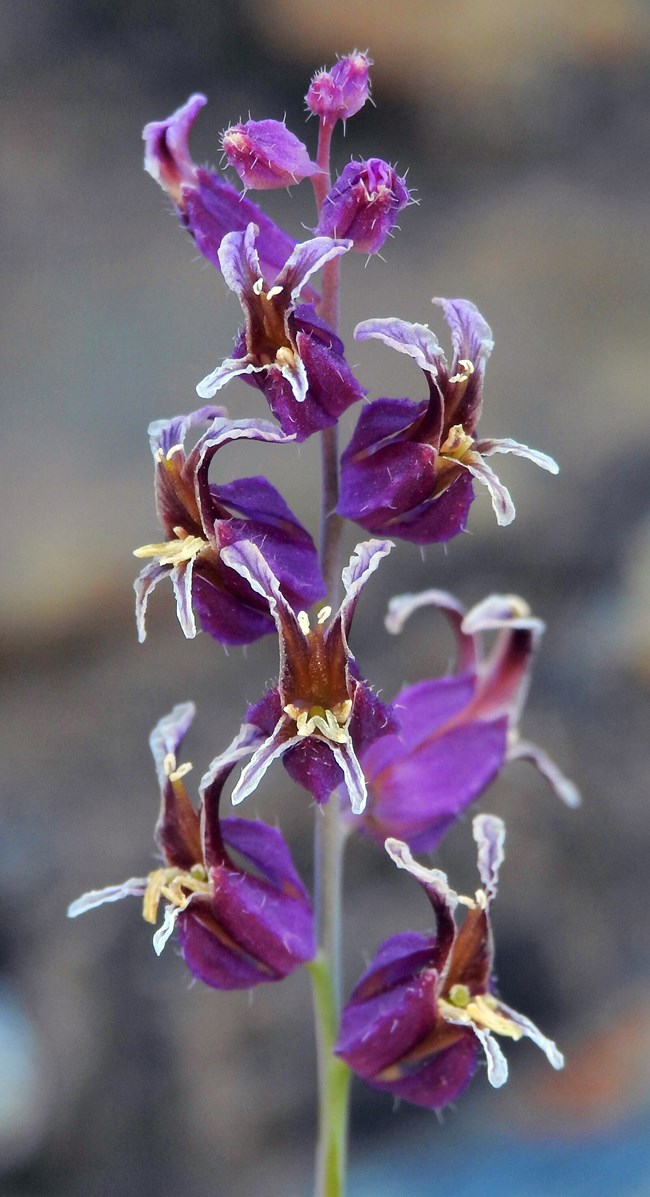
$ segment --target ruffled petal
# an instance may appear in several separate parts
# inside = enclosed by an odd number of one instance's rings
[[[329,261],[346,253],[353,246],[350,240],[336,240],[329,237],[315,237],[307,241],[297,244],[277,277],[275,285],[287,289],[293,304],[295,305],[309,278]]]
[[[143,897],[148,883],[148,878],[131,878],[119,885],[109,886],[102,889],[89,891],[85,893],[69,905],[67,913],[69,918],[75,918],[84,913],[101,905],[115,902],[127,897]]]
[[[507,755],[507,761],[524,760],[533,764],[547,781],[555,793],[565,805],[573,809],[580,807],[582,800],[580,791],[573,781],[566,776],[548,754],[540,747],[528,741],[522,740],[517,737],[509,745]]]
[[[456,666],[459,672],[465,672],[474,668],[476,663],[476,648],[473,634],[465,629],[463,623],[465,616],[464,608],[455,597],[448,592],[436,589],[430,589],[419,593],[394,596],[389,602],[385,623],[387,631],[392,634],[400,634],[406,622],[415,611],[425,606],[431,605],[439,609],[449,621],[456,636],[457,650],[457,661]]]
[[[355,327],[354,336],[356,340],[380,339],[388,346],[412,357],[421,368],[435,379],[441,369],[447,368],[444,354],[434,333],[424,324],[413,323],[396,318],[389,318],[376,318],[363,321]]]
[[[145,620],[149,595],[161,580],[169,575],[169,567],[161,565],[158,561],[153,560],[144,567],[134,582],[134,587],[136,598],[136,620],[139,642],[143,643],[146,638],[146,631]]]
[[[511,454],[527,458],[541,468],[554,475],[559,474],[559,466],[553,458],[542,452],[532,449],[509,438],[500,439],[482,439],[474,441],[474,449],[483,456],[488,456],[496,454]]]
[[[496,474],[485,462],[479,453],[472,449],[467,451],[456,463],[461,466],[480,482],[487,487],[498,524],[506,527],[515,517],[515,508],[507,488],[500,481]]]
[[[488,902],[496,896],[498,884],[498,876],[501,865],[505,858],[504,846],[505,840],[505,826],[502,820],[494,815],[482,814],[475,817],[472,824],[473,834],[478,850],[478,870]]]
[[[211,398],[219,390],[236,377],[266,370],[267,366],[260,366],[253,363],[244,358],[231,358],[224,361],[197,384],[196,391],[200,398]]]

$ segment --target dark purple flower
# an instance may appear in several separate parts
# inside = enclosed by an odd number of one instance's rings
[[[556,474],[559,468],[551,458],[510,439],[492,440],[473,438],[481,412],[485,366],[493,347],[491,331],[473,304],[466,300],[438,300],[451,331],[453,358],[450,368],[434,334],[425,326],[392,318],[363,321],[355,330],[357,340],[377,338],[415,360],[427,377],[430,398],[419,403],[404,399],[378,399],[363,410],[351,441],[342,457],[340,513],[373,533],[394,535],[421,545],[446,540],[464,530],[473,495],[474,478],[487,486],[499,525],[510,524],[516,513],[509,494],[485,460],[490,455],[507,452],[526,457],[542,468]]]
[[[368,254],[377,253],[394,227],[398,214],[409,202],[410,195],[405,182],[389,164],[378,158],[372,158],[363,162],[352,161],[346,166],[324,201],[316,232],[323,235],[349,238],[355,251]]]
[[[86,893],[68,908],[70,917],[128,896],[142,897],[144,919],[155,925],[160,901],[166,901],[164,920],[154,936],[154,948],[159,956],[172,933],[176,929],[182,954],[193,976],[218,989],[248,988],[259,983],[280,980],[314,955],[313,920],[308,895],[294,868],[287,846],[279,831],[259,821],[219,817],[221,791],[234,767],[252,748],[242,734],[212,764],[200,783],[201,806],[198,814],[191,805],[183,780],[191,765],[177,765],[177,751],[194,715],[193,703],[179,705],[155,727],[150,740],[161,788],[161,807],[154,835],[165,864],[145,877],[132,878],[122,885]]]
[[[234,168],[246,187],[263,190],[288,187],[321,172],[321,168],[309,159],[308,152],[303,142],[286,128],[285,123],[270,119],[261,121],[249,121],[231,126],[222,135],[222,147],[230,166]]]
[[[490,596],[466,614],[455,599],[444,592],[433,590],[417,595],[404,595],[392,600],[386,622],[389,632],[398,633],[411,612],[430,603],[443,610],[453,625],[457,639],[457,673],[445,677],[427,680],[404,688],[393,701],[399,731],[369,745],[360,758],[368,787],[368,803],[363,816],[353,826],[382,845],[388,835],[407,841],[413,851],[432,851],[452,823],[487,787],[508,760],[527,759],[534,763],[562,800],[572,807],[579,803],[578,791],[541,749],[520,738],[518,724],[527,693],[533,659],[545,625],[532,616],[525,602],[515,596]],[[496,631],[496,639],[489,653],[484,649],[484,636]]]
[[[406,844],[391,838],[385,846],[397,866],[410,872],[421,884],[436,914],[436,934],[402,933],[384,942],[344,1008],[335,1051],[353,1071],[374,1087],[429,1108],[439,1109],[455,1099],[468,1084],[476,1068],[479,1046],[486,1055],[488,1079],[495,1088],[507,1081],[508,1066],[495,1035],[517,1040],[526,1036],[539,1046],[555,1069],[563,1068],[563,1058],[554,1043],[545,1037],[532,1022],[510,1008],[494,995],[492,979],[494,952],[489,910],[497,889],[498,870],[503,859],[504,825],[499,818],[482,814],[473,820],[474,837],[478,846],[478,866],[483,888],[472,898],[460,897],[449,887],[445,873],[416,864]],[[455,924],[455,911],[459,902],[469,908],[459,931]]]
[[[145,169],[172,199],[182,224],[189,231],[202,255],[220,270],[218,250],[224,236],[231,231],[244,231],[252,221],[259,228],[258,247],[261,275],[271,281],[294,249],[296,242],[270,219],[255,203],[243,196],[229,183],[210,170],[195,165],[189,151],[189,136],[196,117],[207,101],[205,95],[195,94],[169,118],[147,124],[143,132],[145,143]],[[309,287],[304,296],[311,301],[317,298],[317,292]]]
[[[232,358],[228,358],[196,387],[200,398],[211,398],[233,378],[243,375],[260,387],[284,432],[302,441],[314,432],[336,423],[343,412],[365,394],[344,359],[342,342],[316,315],[311,305],[298,305],[299,296],[309,278],[326,263],[350,249],[350,242],[318,237],[297,245],[270,288],[265,285],[256,248],[257,228],[251,223],[245,233],[231,233],[225,237],[218,253],[226,284],[238,295],[247,320]]]
[[[263,476],[252,477],[221,484],[208,480],[211,463],[220,449],[240,439],[282,443],[292,440],[265,420],[227,420],[224,408],[204,407],[187,416],[151,423],[149,433],[155,464],[156,505],[166,540],[140,547],[134,555],[151,559],[135,582],[137,623],[140,641],[145,639],[145,614],[149,594],[162,578],[170,577],[174,590],[179,621],[186,637],[196,636],[195,611],[202,628],[223,644],[247,644],[275,628],[266,603],[240,576],[222,563],[222,549],[243,540],[260,544],[284,592],[293,603],[308,604],[323,596],[324,588],[314,543],[275,488]],[[211,426],[186,455],[183,445],[189,428],[208,421]]]
[[[320,610],[314,629],[305,610],[296,614],[280,591],[278,582],[256,546],[241,543],[224,550],[224,561],[265,598],[277,625],[280,651],[280,674],[278,683],[257,705],[248,709],[246,726],[253,725],[258,731],[258,746],[250,762],[244,768],[231,796],[235,805],[255,790],[272,761],[282,756],[290,775],[322,804],[343,783],[353,811],[358,814],[365,806],[367,790],[358,756],[372,740],[392,730],[391,713],[360,677],[347,640],[356,604],[364,584],[393,546],[389,542],[369,541],[358,545],[342,576],[346,596],[334,617],[329,606]]]
[[[370,97],[369,69],[373,64],[368,54],[356,50],[338,60],[330,70],[323,69],[315,73],[305,98],[308,110],[319,117],[323,123],[334,125],[338,119],[344,121],[359,111]]]

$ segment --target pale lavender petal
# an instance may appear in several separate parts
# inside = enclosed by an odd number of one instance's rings
[[[267,366],[260,366],[250,362],[245,358],[226,359],[200,382],[196,387],[196,391],[200,398],[210,398],[235,377],[265,370]]]
[[[196,638],[197,630],[192,604],[192,587],[194,559],[190,560],[172,568],[170,575],[176,600],[177,615],[182,631],[187,638]]]
[[[142,897],[147,889],[148,878],[131,878],[120,885],[109,886],[99,890],[88,891],[69,905],[67,913],[69,918],[74,918],[92,909],[108,903],[112,903],[131,896]]]
[[[507,1006],[499,1000],[499,1012],[505,1013],[513,1023],[521,1029],[524,1035],[532,1040],[544,1053],[554,1069],[559,1070],[564,1067],[564,1057],[554,1042],[544,1036],[532,1021]]]
[[[160,580],[168,576],[169,572],[168,567],[162,566],[158,561],[153,560],[144,567],[134,582],[134,587],[136,598],[136,619],[139,643],[143,643],[146,638],[146,631],[145,620],[148,601],[149,596]]]
[[[474,636],[485,631],[504,629],[508,630],[513,629],[530,631],[540,637],[546,628],[544,622],[536,617],[532,617],[528,604],[517,595],[495,595],[487,597],[469,610],[463,619],[462,629],[465,634]]]
[[[309,389],[309,381],[304,363],[301,357],[296,355],[292,363],[283,362],[275,364],[274,368],[278,369],[284,378],[288,381],[295,400],[299,403],[304,403]]]
[[[472,302],[462,299],[451,300],[437,297],[431,301],[442,308],[445,319],[450,329],[454,354],[452,373],[456,371],[457,364],[460,359],[470,360],[476,371],[483,375],[485,364],[494,346],[491,329]]]
[[[339,613],[344,636],[346,641],[356,605],[362,589],[370,576],[378,567],[382,559],[388,555],[394,546],[391,541],[375,539],[360,543],[356,546],[348,564],[341,573],[345,594]]]
[[[305,242],[298,243],[277,278],[275,285],[287,290],[292,302],[296,302],[309,278],[325,264],[348,251],[353,244],[348,240],[335,240],[328,237],[316,237]]]
[[[258,547],[250,541],[241,541],[225,548],[221,552],[221,562],[234,570],[247,581],[253,590],[268,601],[271,614],[280,632],[287,629],[282,621],[288,621],[291,626],[300,631],[294,613],[281,592],[279,583]]]
[[[365,808],[367,799],[367,787],[363,772],[351,742],[345,745],[330,744],[331,750],[334,757],[343,773],[345,785],[351,805],[352,813],[356,815],[361,814]]]
[[[258,728],[249,723],[244,723],[228,747],[224,752],[214,758],[205,774],[201,778],[199,785],[199,793],[202,800],[207,789],[220,780],[223,774],[228,775],[231,770],[240,760],[249,755],[259,746],[263,738]],[[175,708],[176,711],[183,708]]]
[[[449,593],[438,589],[430,589],[416,594],[406,594],[395,596],[389,601],[385,624],[387,631],[393,635],[401,632],[407,619],[417,610],[425,606],[432,605],[441,610],[451,624],[456,636],[457,646],[457,668],[460,673],[473,669],[476,663],[476,649],[473,635],[465,630],[463,622],[465,613],[463,607],[455,597]]]
[[[216,452],[223,446],[239,439],[249,439],[274,443],[294,443],[295,435],[285,433],[276,426],[265,420],[253,418],[233,421],[226,418],[215,419],[200,443],[197,465],[198,470],[209,463]]]
[[[354,330],[354,339],[361,340],[376,338],[381,340],[390,347],[411,356],[422,369],[436,378],[440,369],[447,367],[444,354],[434,333],[424,324],[412,323],[396,318],[374,318],[360,322]]]
[[[171,755],[175,757],[178,749],[186,734],[193,720],[196,710],[195,704],[190,702],[175,705],[170,713],[162,718],[156,725],[150,735],[149,742],[161,787],[167,783],[167,774],[164,767],[165,759]]]
[[[244,232],[238,231],[227,233],[222,240],[218,253],[219,261],[224,278],[229,288],[238,295],[243,306],[253,284],[263,276],[255,242],[259,232],[258,226],[251,222]]]
[[[249,762],[244,768],[234,789],[231,798],[232,804],[237,805],[256,789],[272,762],[296,745],[303,742],[299,736],[287,737],[285,733],[287,720],[284,714],[279,721],[272,735],[265,740],[256,751]]]
[[[165,455],[173,448],[179,445],[183,446],[188,431],[198,423],[210,423],[219,418],[227,418],[227,411],[223,406],[206,405],[189,414],[185,414],[168,419],[162,419],[151,422],[148,427],[148,434],[153,455],[156,460],[160,451]]]
[[[407,844],[395,838],[390,837],[385,840],[385,849],[398,868],[406,870],[422,884],[436,893],[441,901],[449,910],[452,914],[458,903],[458,895],[449,886],[446,874],[440,870],[428,868],[419,864],[413,857]]]
[[[508,1080],[508,1066],[507,1061],[497,1041],[491,1033],[472,1022],[469,1025],[481,1043],[486,1056],[488,1081],[495,1089],[500,1087]],[[449,1018],[450,1022],[456,1021]]]
[[[473,819],[473,835],[478,848],[478,869],[488,901],[492,900],[497,894],[499,869],[505,858],[504,848],[505,838],[505,825],[500,818],[487,814],[480,814]]]
[[[484,456],[511,453],[528,459],[541,468],[555,475],[559,474],[559,467],[553,458],[542,452],[532,449],[509,438],[500,439],[481,439],[474,442],[474,450]]]
[[[485,462],[478,452],[470,450],[456,463],[466,469],[470,474],[487,487],[499,525],[504,526],[510,524],[515,517],[515,508],[507,488],[502,484],[497,476]]]
[[[582,800],[580,792],[574,782],[565,775],[551,758],[542,748],[530,742],[521,740],[517,738],[510,744],[507,754],[507,761],[526,760],[531,762],[548,782],[558,797],[569,807],[574,809],[580,806]]]

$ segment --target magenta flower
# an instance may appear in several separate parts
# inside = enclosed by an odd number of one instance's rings
[[[427,680],[405,687],[393,700],[398,731],[368,746],[361,757],[368,788],[368,803],[363,816],[353,827],[382,845],[389,835],[406,841],[413,851],[432,851],[453,822],[479,797],[507,762],[525,758],[533,763],[564,802],[575,807],[580,801],[577,789],[541,749],[520,737],[518,725],[529,686],[532,664],[545,624],[533,617],[524,601],[514,596],[491,596],[466,613],[453,597],[433,589],[418,595],[404,595],[392,600],[386,622],[389,632],[398,633],[413,610],[431,604],[440,608],[453,624],[457,640],[457,672],[445,677]],[[491,651],[485,651],[484,636],[497,632]]]
[[[360,813],[366,804],[366,783],[358,758],[371,741],[392,730],[391,713],[359,675],[348,641],[352,619],[361,590],[392,546],[389,542],[369,541],[358,545],[342,576],[345,593],[340,609],[333,617],[329,606],[322,609],[313,629],[306,611],[295,613],[283,595],[269,565],[255,545],[240,543],[224,550],[224,563],[240,574],[267,602],[278,629],[280,653],[280,680],[259,703],[248,709],[246,726],[253,725],[257,730],[257,748],[249,763],[244,767],[231,797],[235,805],[255,790],[272,762],[282,756],[289,774],[322,804],[343,783],[354,813]]]
[[[365,394],[344,359],[342,342],[316,315],[311,305],[299,305],[298,301],[308,279],[326,263],[348,251],[351,242],[319,237],[297,245],[270,288],[266,288],[256,247],[258,229],[251,223],[245,233],[235,232],[225,236],[219,251],[219,259],[226,283],[239,297],[246,320],[232,358],[227,359],[196,387],[200,398],[211,398],[234,377],[245,376],[260,388],[285,433],[301,442],[314,432],[336,423],[346,409]]]
[[[161,900],[166,903],[163,923],[156,932],[152,943],[158,956],[175,930],[184,959],[193,976],[218,989],[248,988],[259,983],[280,980],[314,955],[313,918],[307,893],[296,872],[281,832],[258,821],[235,818],[220,819],[219,808],[223,787],[236,764],[251,750],[245,736],[239,736],[213,764],[200,782],[201,808],[198,814],[190,802],[183,780],[191,765],[177,765],[176,754],[194,715],[193,703],[179,705],[155,727],[150,740],[161,788],[161,805],[155,835],[164,865],[142,878],[132,878],[124,884],[86,893],[68,908],[72,918],[98,906],[130,896],[142,897],[144,920],[155,925]],[[237,853],[237,863],[229,852]]]
[[[478,865],[482,886],[473,898],[461,897],[449,888],[445,873],[416,864],[406,844],[394,839],[387,840],[386,849],[398,867],[406,869],[421,883],[436,916],[436,933],[433,937],[418,933],[401,933],[384,942],[343,1010],[340,1031],[335,1050],[354,1072],[374,1087],[429,1108],[439,1109],[452,1101],[466,1088],[477,1066],[479,1047],[486,1053],[488,1081],[497,1088],[507,1081],[508,1065],[495,1036],[518,1040],[526,1036],[542,1049],[553,1068],[562,1069],[565,1060],[553,1042],[546,1038],[531,1021],[504,1004],[493,992],[494,952],[489,909],[497,890],[498,869],[503,860],[504,824],[495,816],[483,815],[474,818],[473,830],[478,849]],[[459,902],[469,908],[459,931],[455,925],[455,911]]]
[[[213,171],[195,165],[189,151],[189,135],[198,114],[207,101],[205,96],[196,93],[168,119],[147,123],[143,132],[145,143],[145,169],[172,199],[181,222],[193,238],[201,254],[220,270],[218,251],[224,236],[233,231],[244,231],[253,221],[259,229],[258,244],[261,274],[266,280],[273,279],[294,249],[296,242],[256,205]],[[310,287],[305,296],[311,300],[318,296]]]
[[[334,186],[324,200],[316,232],[322,235],[350,238],[354,251],[369,254],[377,253],[394,227],[399,213],[409,203],[410,195],[405,182],[389,164],[378,158],[373,158],[363,162],[352,161],[344,169]]]
[[[510,523],[516,514],[510,495],[484,458],[494,454],[511,453],[528,458],[542,468],[557,474],[558,467],[552,458],[509,439],[475,439],[474,434],[481,413],[484,370],[493,347],[491,331],[474,305],[467,300],[435,300],[441,307],[452,334],[453,358],[450,368],[435,336],[427,326],[391,318],[367,320],[356,326],[355,337],[360,340],[376,338],[414,359],[426,375],[430,399],[417,403],[407,399],[380,399],[364,407],[351,441],[342,457],[340,514],[355,521],[372,533],[393,535],[420,544],[447,540],[464,529],[473,496],[473,479],[487,487],[499,525]]]
[[[337,61],[330,70],[323,69],[315,73],[305,98],[308,110],[319,117],[324,124],[334,125],[339,119],[344,122],[359,111],[370,97],[369,69],[373,64],[367,53],[363,53],[356,50]]]
[[[208,480],[211,463],[222,448],[240,439],[282,444],[292,440],[264,420],[227,420],[224,408],[204,407],[187,416],[152,423],[148,431],[155,464],[156,505],[166,540],[137,548],[135,556],[151,559],[135,582],[137,623],[140,641],[145,639],[145,618],[148,596],[161,579],[170,577],[175,595],[179,622],[186,636],[196,636],[195,611],[201,627],[222,644],[247,644],[275,628],[266,603],[234,572],[222,563],[222,549],[243,539],[260,545],[278,578],[280,586],[292,602],[308,604],[323,596],[324,588],[314,543],[275,488],[261,475],[221,484]],[[183,445],[190,427],[208,421],[211,425],[187,456]]]
[[[235,169],[246,187],[262,190],[288,187],[321,172],[321,168],[309,159],[308,152],[303,142],[286,128],[285,123],[270,119],[261,121],[249,121],[231,126],[222,134],[222,147],[229,165]]]

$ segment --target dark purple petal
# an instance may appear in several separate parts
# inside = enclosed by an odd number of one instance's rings
[[[246,187],[263,190],[290,186],[321,171],[317,163],[311,161],[304,143],[286,128],[285,123],[269,119],[261,121],[249,121],[231,126],[222,134],[222,147],[229,163],[237,172]]]
[[[382,1082],[375,1079],[369,1082],[373,1087],[390,1092],[395,1096],[430,1109],[439,1109],[456,1100],[468,1085],[477,1067],[478,1041],[471,1031],[459,1029],[458,1039],[450,1046],[440,1049],[426,1062],[415,1066],[398,1079],[388,1082]]]
[[[418,974],[386,991],[382,991],[364,1000],[352,997],[342,1011],[340,1030],[334,1050],[356,1074],[374,1084],[376,1074],[397,1063],[433,1031],[436,1019],[435,993],[437,977],[432,970],[421,970]]]
[[[357,252],[373,254],[379,251],[394,227],[399,213],[409,202],[410,196],[404,181],[389,164],[380,159],[374,158],[362,162],[352,161],[345,168],[324,200],[316,232],[329,236],[349,238],[353,243],[352,248]]]
[[[342,465],[366,450],[375,448],[385,441],[390,441],[401,433],[406,433],[419,417],[424,414],[427,406],[426,401],[418,403],[406,398],[400,399],[382,398],[367,404],[363,407],[351,439],[342,456]]]
[[[220,576],[224,584],[217,585],[214,579],[195,571],[193,581],[193,604],[202,629],[222,644],[237,646],[248,644],[273,631],[273,621],[267,609],[261,604],[257,605],[256,597],[245,584],[241,584],[237,578],[227,579],[228,570],[222,570]]]
[[[212,909],[221,928],[237,942],[241,950],[256,960],[261,971],[258,981],[281,979],[314,955],[313,918],[308,898],[292,892],[284,892],[258,878],[225,867],[209,873],[214,889]],[[266,969],[272,975],[266,976]]]
[[[283,763],[290,777],[299,785],[308,791],[319,805],[325,804],[333,793],[344,781],[342,771],[334,756],[331,743],[327,743],[322,739],[311,736],[298,741],[283,757]]]
[[[191,907],[178,917],[176,924],[180,949],[185,962],[193,976],[212,987],[225,990],[249,988],[262,982],[282,979],[279,975],[245,952],[219,930],[209,910],[201,920]]]
[[[336,511],[345,518],[353,520],[372,531],[380,531],[391,526],[391,521],[418,507],[431,496],[435,486],[437,452],[430,446],[411,441],[392,442],[359,459],[342,460],[340,498]]]
[[[471,477],[461,472],[459,476],[445,491],[398,518],[392,520],[386,524],[382,530],[391,536],[395,536],[412,544],[440,544],[465,531],[470,508],[474,499],[474,493]]]
[[[376,953],[372,963],[360,979],[352,992],[350,1001],[357,1003],[364,1002],[405,982],[412,981],[427,969],[431,972],[431,962],[433,939],[423,933],[403,932],[392,936],[381,944]]]

